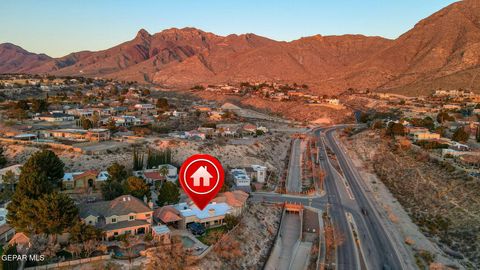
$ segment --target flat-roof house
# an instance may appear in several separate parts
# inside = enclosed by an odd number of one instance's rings
[[[106,141],[111,139],[111,134],[109,130],[107,129],[99,128],[95,128],[97,129],[89,129],[86,134],[86,139],[90,141]]]
[[[76,141],[86,141],[86,137],[87,131],[82,129],[59,129],[55,130],[52,130],[44,135],[56,138],[66,139]]]
[[[114,116],[113,118],[115,122],[116,126],[130,126],[137,125],[141,123],[141,120],[137,118],[134,116],[127,115],[124,115],[120,116]]]
[[[246,168],[247,173],[249,174],[250,178],[255,180],[260,183],[264,183],[266,179],[267,167],[260,165],[251,165],[251,166]]]
[[[234,182],[237,187],[248,186],[249,188],[251,180],[247,173],[245,169],[235,168],[236,169],[232,169],[230,172],[233,178]]]
[[[109,201],[103,201],[92,203],[84,203],[79,205],[79,210],[80,216],[85,223],[101,229],[105,232],[107,238],[124,234],[131,234],[135,235],[140,234],[144,234],[151,231],[152,218],[153,210],[142,201],[137,198],[130,195],[124,195]]]
[[[43,114],[37,115],[33,117],[33,120],[41,121],[54,122],[73,121],[75,116],[62,113],[52,113],[50,114]]]
[[[138,110],[139,111],[145,111],[154,110],[156,109],[155,105],[147,103],[143,104],[138,104],[134,105],[134,108]]]

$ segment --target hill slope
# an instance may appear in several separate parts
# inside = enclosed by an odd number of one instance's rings
[[[50,73],[64,75],[102,76],[125,80],[136,80],[168,86],[188,86],[201,83],[235,82],[249,80],[261,80],[306,83],[312,85],[317,92],[339,91],[348,88],[375,89],[413,94],[425,93],[436,87],[460,87],[477,89],[476,76],[480,63],[480,0],[467,0],[450,5],[418,23],[410,30],[395,40],[357,35],[329,36],[316,35],[289,42],[280,42],[252,34],[220,36],[193,28],[169,29],[152,35],[143,29],[139,31],[134,39],[105,50],[94,52],[84,51],[57,58],[33,54],[11,44],[0,44],[0,72]]]

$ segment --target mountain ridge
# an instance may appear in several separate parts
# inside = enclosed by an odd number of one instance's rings
[[[30,53],[12,44],[0,44],[0,72],[49,73],[59,75],[77,75],[106,77],[124,80],[134,80],[170,87],[187,87],[194,84],[225,83],[245,81],[269,81],[306,83],[313,86],[312,91],[321,93],[341,91],[348,88],[371,89],[411,94],[422,94],[442,86],[469,88],[477,92],[475,69],[480,66],[480,0],[469,0],[454,3],[421,20],[411,29],[395,39],[351,34],[327,36],[317,35],[304,37],[288,42],[274,40],[251,33],[222,36],[191,27],[183,28],[171,28],[152,34],[141,28],[133,39],[104,50],[75,52],[59,58]],[[461,80],[455,77],[457,73],[463,78],[472,76],[471,80]]]

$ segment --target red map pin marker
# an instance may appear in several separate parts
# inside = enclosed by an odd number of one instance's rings
[[[215,157],[205,154],[197,154],[189,157],[182,165],[180,169],[179,181],[184,191],[192,200],[200,210],[203,210],[214,197],[215,197],[222,187],[224,182],[224,171],[219,161]]]

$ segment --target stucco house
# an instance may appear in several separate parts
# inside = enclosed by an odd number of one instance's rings
[[[108,172],[106,171],[89,170],[84,172],[79,172],[65,173],[62,182],[63,188],[67,190],[72,190],[76,192],[83,193],[88,191],[92,189],[99,189],[101,184],[108,179]]]
[[[114,237],[123,234],[131,234],[135,235],[140,234],[144,234],[151,231],[152,218],[153,210],[142,201],[137,198],[130,195],[124,195],[110,201],[103,201],[92,203],[84,203],[79,205],[79,210],[80,216],[85,223],[101,229],[105,232],[107,238]]]
[[[161,222],[170,225],[173,221],[179,229],[185,229],[187,225],[194,222],[203,224],[206,228],[217,227],[224,224],[224,219],[226,214],[232,214],[232,208],[226,203],[221,203],[211,202],[202,210],[192,203],[180,203],[175,205],[162,207],[155,211],[155,217]]]

